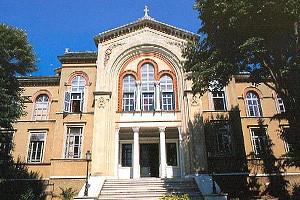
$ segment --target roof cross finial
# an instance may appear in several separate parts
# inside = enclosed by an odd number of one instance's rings
[[[149,10],[147,5],[146,4],[144,9],[145,15],[143,16],[148,17],[148,14]]]

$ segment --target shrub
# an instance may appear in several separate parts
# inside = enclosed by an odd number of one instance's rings
[[[169,196],[164,195],[161,199],[160,197],[160,200],[189,200],[190,198],[189,199],[189,194],[184,194],[174,195],[174,194]]]

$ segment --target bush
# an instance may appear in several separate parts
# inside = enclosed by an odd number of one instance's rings
[[[162,200],[189,200],[190,198],[189,199],[189,194],[180,194],[178,195],[174,195],[168,196],[170,195],[166,196],[165,194],[162,198],[159,199]]]

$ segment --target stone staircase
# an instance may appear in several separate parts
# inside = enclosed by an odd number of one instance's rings
[[[98,198],[100,200],[122,200],[126,199],[143,200],[157,200],[164,195],[179,194],[189,194],[190,200],[195,200],[204,199],[194,179],[192,178],[179,178],[171,179],[149,178],[143,178],[141,179],[109,179],[105,180],[105,181],[100,194]]]

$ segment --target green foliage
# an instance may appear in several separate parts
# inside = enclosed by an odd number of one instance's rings
[[[198,43],[189,44],[184,51],[183,56],[188,59],[184,66],[188,79],[193,81],[193,92],[198,92],[202,95],[209,89],[219,89],[228,84],[233,76],[240,73],[246,73],[250,81],[256,84],[264,84],[276,92],[282,99],[285,105],[286,113],[278,117],[288,119],[290,126],[290,132],[289,136],[283,135],[286,140],[295,147],[293,158],[289,163],[291,165],[300,166],[300,144],[296,141],[300,141],[300,136],[299,132],[300,128],[300,81],[299,77],[300,71],[300,53],[299,42],[300,22],[299,16],[300,12],[300,5],[298,0],[262,0],[258,1],[248,0],[240,0],[224,1],[214,0],[210,1],[204,0],[196,0],[195,9],[199,10],[199,17],[202,25],[198,32],[203,35]]]
[[[175,194],[168,196],[164,195],[161,199],[160,197],[160,200],[189,200],[190,198],[189,199],[189,194],[184,194],[174,195]]]
[[[23,103],[24,99],[21,95],[22,91],[19,86],[17,78],[15,77],[17,74],[21,75],[25,75],[28,73],[33,72],[37,70],[35,63],[37,61],[35,58],[35,54],[33,51],[33,47],[29,44],[27,39],[26,32],[17,28],[11,27],[1,22],[0,27],[0,127],[11,128],[11,123],[15,122],[18,118],[24,114],[23,110],[24,106]]]
[[[1,199],[6,200],[41,200],[45,198],[44,190],[46,186],[44,181],[40,179],[39,175],[34,172],[29,172],[25,164],[18,159],[16,163],[12,161],[14,160],[11,159],[7,160],[2,160],[0,168],[0,193]]]
[[[61,199],[65,200],[69,200],[73,198],[77,193],[77,191],[72,189],[73,188],[67,188],[65,189],[60,187],[61,191],[60,195],[61,197]]]

